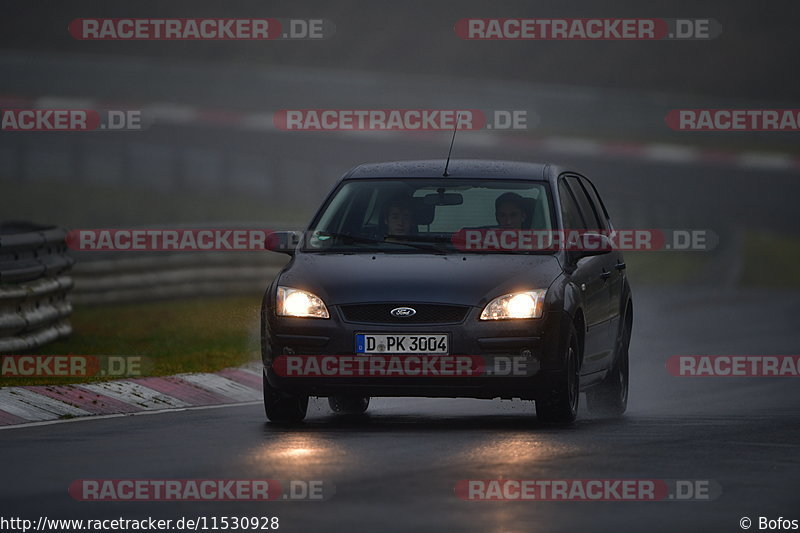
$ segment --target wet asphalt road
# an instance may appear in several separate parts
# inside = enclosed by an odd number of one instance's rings
[[[800,311],[798,292],[778,291],[705,290],[695,289],[645,289],[635,292],[636,316],[632,346],[632,383],[630,411],[620,420],[594,419],[584,412],[571,428],[550,428],[536,424],[532,402],[455,399],[374,399],[368,417],[354,420],[333,416],[322,399],[312,404],[306,424],[293,430],[266,424],[260,404],[88,421],[0,431],[0,516],[65,518],[279,516],[282,531],[740,531],[739,518],[750,517],[758,530],[758,516],[800,519],[800,395],[795,378],[675,378],[666,373],[663,361],[672,354],[798,354],[797,320],[788,320]],[[281,480],[322,480],[336,488],[334,497],[322,502],[209,503],[141,502],[76,502],[66,491],[73,480],[96,478],[267,478]],[[467,502],[455,497],[454,484],[461,479],[493,479],[501,477],[523,479],[627,478],[715,480],[723,493],[711,501],[613,502]]]

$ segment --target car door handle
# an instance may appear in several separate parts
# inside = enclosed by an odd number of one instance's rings
[[[600,275],[600,278],[604,280],[608,279],[611,275],[611,272],[607,271],[604,270]]]
[[[626,265],[624,262],[620,262],[615,265],[615,269],[619,270],[623,270],[626,269]]]

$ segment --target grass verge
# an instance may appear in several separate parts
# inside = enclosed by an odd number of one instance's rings
[[[743,247],[744,262],[740,281],[742,286],[781,287],[800,287],[800,237],[782,234],[750,231],[745,233]]]
[[[640,252],[629,252],[625,253],[626,271],[632,285],[644,284],[648,285],[671,284],[678,284],[695,282],[698,276],[703,273],[711,259],[707,254],[699,252],[684,252],[668,251],[660,252],[642,251]]]
[[[68,338],[51,343],[37,350],[36,355],[68,355],[142,356],[146,362],[142,366],[144,374],[157,376],[188,372],[211,372],[227,367],[240,365],[259,358],[259,329],[260,297],[231,297],[227,298],[211,298],[92,307],[76,307],[72,316],[73,334]],[[2,386],[66,384],[80,382],[101,381],[109,378],[63,377],[2,378]]]

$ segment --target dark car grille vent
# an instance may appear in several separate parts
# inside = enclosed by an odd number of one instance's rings
[[[342,305],[341,308],[345,321],[350,322],[376,324],[433,324],[456,323],[463,321],[470,308],[466,306],[427,304],[391,303],[382,303],[380,304],[354,304]],[[414,309],[415,314],[408,316],[395,316],[390,312],[394,309],[406,307]]]

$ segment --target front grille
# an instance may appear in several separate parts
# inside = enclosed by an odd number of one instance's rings
[[[382,303],[380,304],[358,304],[342,305],[341,309],[345,321],[350,322],[376,324],[433,324],[456,323],[463,321],[470,308],[466,306],[427,304],[391,303]],[[391,314],[392,310],[399,307],[409,307],[417,311],[415,315],[404,317],[396,317]]]

